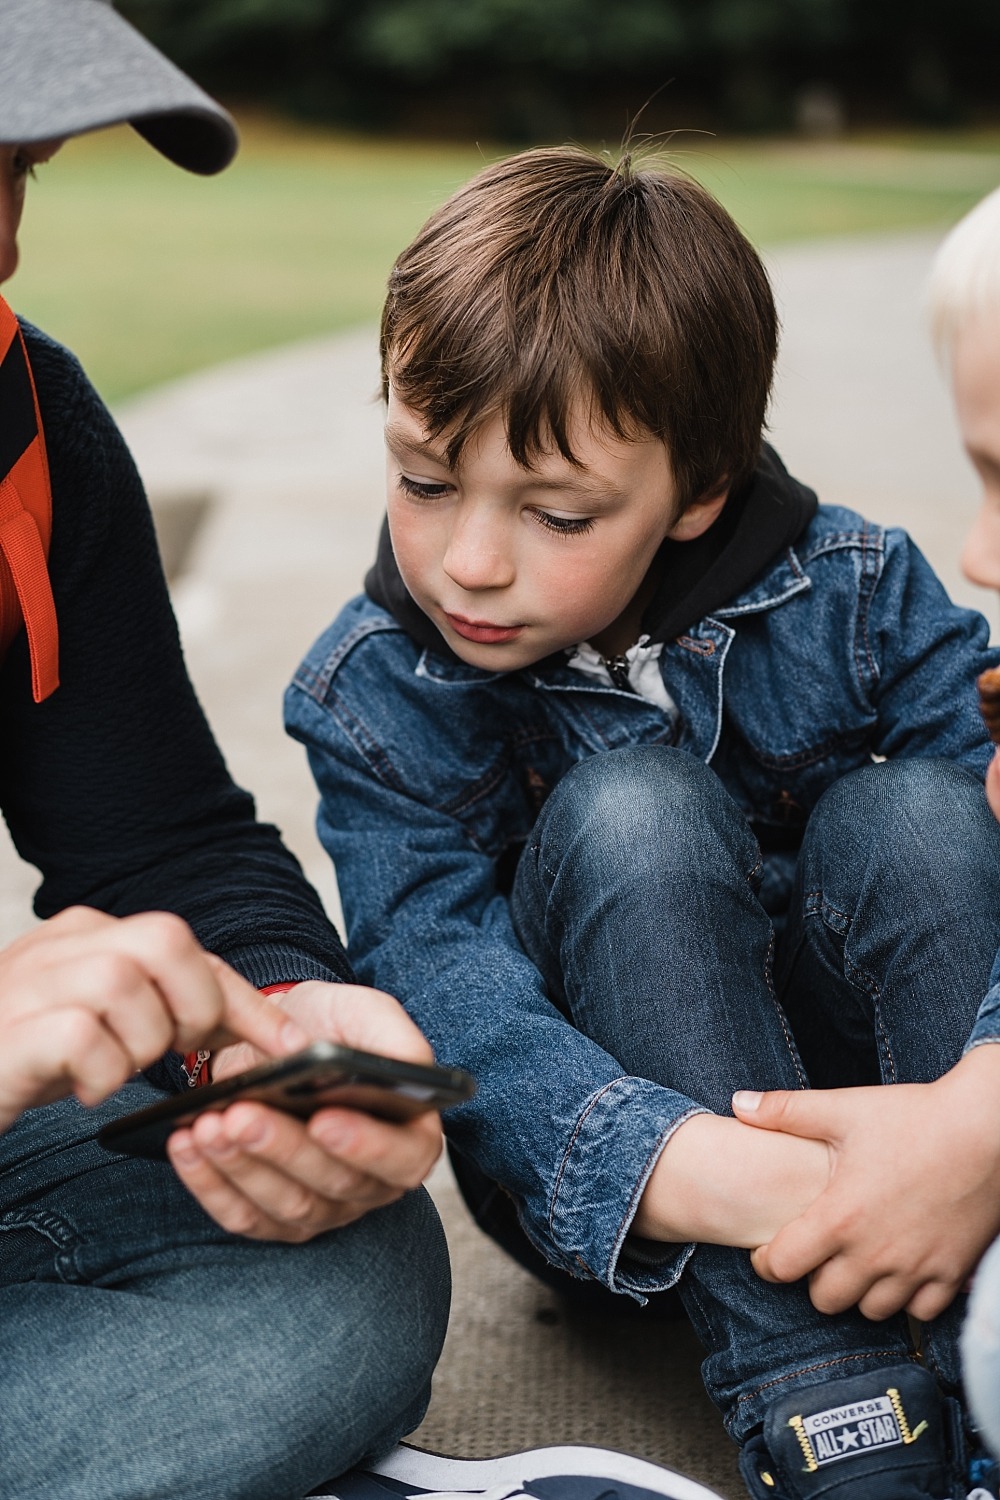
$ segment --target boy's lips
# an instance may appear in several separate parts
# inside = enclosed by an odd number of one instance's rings
[[[445,611],[445,616],[451,629],[463,638],[476,643],[491,644],[506,642],[515,638],[522,630],[523,626],[504,626],[484,621],[475,621]]]

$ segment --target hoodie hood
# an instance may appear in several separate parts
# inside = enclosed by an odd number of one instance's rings
[[[790,476],[775,451],[765,444],[754,476],[744,489],[730,497],[717,520],[701,537],[689,542],[665,541],[659,555],[661,574],[657,589],[643,616],[642,630],[654,642],[673,640],[707,615],[731,602],[806,530],[817,510],[816,493]],[[376,604],[387,610],[420,645],[454,662],[459,660],[404,585],[394,556],[386,520],[382,523],[376,560],[365,579],[365,591]]]

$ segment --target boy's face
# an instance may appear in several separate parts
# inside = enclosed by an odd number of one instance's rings
[[[694,505],[678,519],[675,487],[664,443],[651,437],[629,443],[588,425],[583,407],[567,433],[579,466],[569,463],[557,450],[540,456],[530,471],[511,457],[501,417],[486,421],[467,444],[457,469],[448,468],[443,441],[429,440],[420,418],[390,390],[386,428],[388,516],[394,552],[406,587],[460,659],[483,670],[507,672],[529,665],[552,653],[587,639],[606,655],[619,653],[635,640],[651,582],[649,570],[664,538],[690,539],[704,531],[724,505],[725,495]]]
[[[963,571],[972,582],[984,587],[1000,590],[1000,312],[971,319],[955,338],[952,350],[952,385],[955,407],[963,442],[982,483],[982,498],[979,513],[966,538],[961,558]],[[995,755],[988,770],[986,785],[987,799],[995,816],[1000,820],[1000,755]]]
[[[982,500],[979,513],[965,541],[962,556],[962,569],[971,581],[984,587],[1000,590],[1000,311],[969,320],[959,333],[952,349],[952,383],[955,406],[963,442],[982,483]]]

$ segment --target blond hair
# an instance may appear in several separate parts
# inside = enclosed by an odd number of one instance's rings
[[[927,301],[935,347],[942,359],[949,354],[957,336],[971,319],[1000,313],[1000,191],[999,187],[983,199],[954,226],[935,255],[928,287]]]

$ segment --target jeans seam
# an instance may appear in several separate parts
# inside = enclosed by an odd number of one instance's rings
[[[803,1375],[843,1365],[884,1359],[887,1351],[882,1349],[872,1351],[841,1355],[831,1359],[801,1367],[797,1370],[764,1382],[751,1391],[739,1395],[736,1400],[737,1409],[745,1403],[755,1399],[773,1387],[782,1385]]]
[[[552,1243],[557,1244],[555,1229],[556,1207],[561,1186],[571,1156],[587,1118],[604,1095],[623,1080],[616,1079],[608,1082],[591,1098],[577,1120],[571,1137],[567,1145],[554,1182],[549,1207],[547,1225]],[[577,1255],[577,1263],[593,1277],[595,1272]]]
[[[857,988],[868,991],[873,1003],[873,1019],[879,1053],[884,1059],[891,1083],[899,1082],[889,1039],[882,1017],[881,989],[874,977],[853,965],[845,954],[844,959],[846,976]]]
[[[845,976],[854,987],[868,995],[873,1005],[873,1022],[879,1054],[893,1083],[899,1081],[889,1038],[883,1019],[883,1006],[880,986],[874,976],[852,963],[846,952],[846,943],[853,925],[851,915],[841,911],[830,902],[825,899],[821,890],[813,890],[806,895],[806,903],[813,902],[813,910],[806,915],[818,916],[827,928],[843,941],[843,960]],[[828,912],[844,923],[844,931],[826,919]]]
[[[73,1243],[76,1232],[64,1218],[49,1211],[42,1210],[34,1213],[13,1212],[3,1215],[0,1221],[0,1233],[24,1230],[35,1232],[51,1242],[54,1248],[53,1264],[61,1281],[72,1282],[77,1276],[76,1248]]]
[[[789,1053],[800,1087],[804,1089],[808,1087],[808,1081],[801,1063],[791,1030],[784,1012],[776,993],[773,980],[773,964],[775,945],[775,933],[772,925],[770,933],[765,963],[765,983],[784,1036]]]

